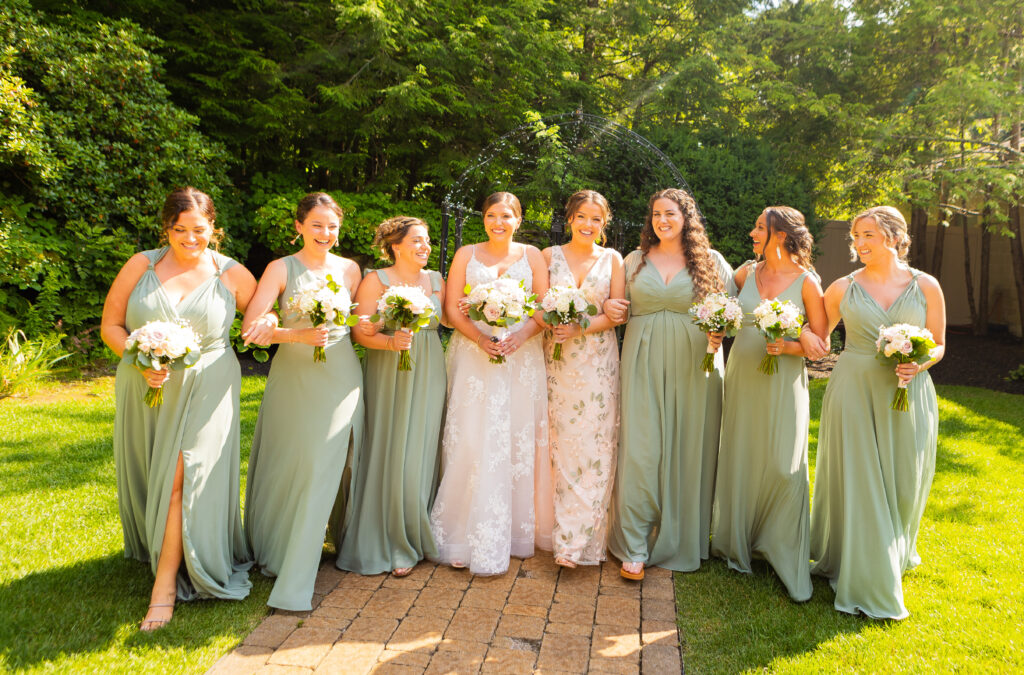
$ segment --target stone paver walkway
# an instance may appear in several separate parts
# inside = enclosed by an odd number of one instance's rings
[[[525,560],[513,559],[506,575],[487,577],[423,562],[408,577],[366,576],[343,572],[325,562],[317,576],[313,612],[270,614],[236,649],[219,660],[209,672],[218,675],[233,673],[378,673],[418,675],[424,673],[613,673],[678,674],[682,671],[671,572],[650,567],[642,583],[624,581],[615,562],[569,570],[558,568],[548,553]]]

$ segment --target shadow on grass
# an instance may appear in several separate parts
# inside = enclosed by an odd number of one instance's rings
[[[729,569],[723,561],[715,559],[704,563],[698,572],[675,575],[677,607],[683,650],[684,670],[689,673],[728,672],[772,670],[773,660],[815,651],[824,643],[843,636],[856,634],[874,623],[868,619],[841,613],[834,609],[834,594],[827,581],[819,577],[812,577],[814,587],[812,599],[805,603],[795,603],[788,596],[784,586],[768,565],[762,561],[753,561],[754,574],[743,574]]]
[[[0,652],[7,667],[18,670],[64,661],[70,657],[114,651],[197,649],[226,634],[244,635],[252,628],[254,611],[259,618],[265,613],[264,603],[271,585],[253,574],[254,591],[246,601],[238,602],[207,600],[177,605],[173,621],[165,628],[153,634],[141,634],[136,628],[146,612],[153,579],[148,564],[126,559],[119,553],[66,566],[30,574],[0,587]]]
[[[8,441],[0,444],[0,495],[13,495],[29,493],[39,490],[60,490],[73,489],[86,483],[114,481],[112,442],[107,437],[101,441],[68,437],[55,438],[52,434],[41,434],[38,444],[33,438],[15,442]]]
[[[948,386],[939,388],[939,395],[954,400],[956,405],[973,413],[971,420],[961,415],[940,414],[939,438],[957,439],[964,436],[971,435],[981,438],[1000,455],[1017,462],[1024,462],[1024,445],[1021,441],[1024,436],[1024,396],[970,387]]]

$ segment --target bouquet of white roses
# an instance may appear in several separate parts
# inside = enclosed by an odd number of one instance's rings
[[[535,310],[536,295],[526,291],[523,282],[505,278],[500,278],[493,282],[478,285],[474,288],[467,284],[464,289],[468,305],[468,314],[471,319],[484,322],[492,328],[491,342],[498,342],[506,326],[517,322],[525,317],[532,316]],[[504,355],[490,358],[491,363],[505,363]]]
[[[797,307],[791,301],[766,300],[761,301],[753,311],[755,325],[769,343],[784,337],[796,338],[800,336],[804,322],[804,318]],[[778,370],[778,355],[766,354],[759,365],[760,372],[770,375],[775,374]]]
[[[369,320],[376,322],[383,318],[387,327],[397,330],[405,330],[414,334],[429,324],[434,314],[433,304],[425,292],[418,286],[396,285],[387,288],[377,304],[377,311]],[[399,358],[398,371],[412,371],[412,360],[408,350],[401,350]]]
[[[130,333],[125,344],[125,351],[134,356],[134,366],[144,369],[152,369],[158,371],[164,368],[171,370],[178,370],[193,366],[200,358],[200,338],[186,321],[160,321],[149,322]],[[143,399],[148,406],[155,407],[163,403],[163,386],[149,389]]]
[[[706,333],[718,333],[723,332],[728,336],[734,336],[742,325],[742,309],[737,299],[720,292],[709,294],[701,301],[693,305],[689,311],[695,325],[702,331]],[[701,367],[707,377],[714,369],[714,358],[715,350],[709,341],[706,352],[701,363]]]
[[[568,286],[553,286],[548,289],[541,303],[541,307],[544,311],[543,316],[544,321],[550,325],[563,325],[573,323],[579,323],[584,329],[590,324],[588,316],[595,316],[598,312],[597,307],[589,301],[583,292],[576,288]],[[562,343],[555,343],[552,360],[561,360],[562,352]]]
[[[342,287],[328,274],[325,279],[319,279],[317,283],[303,289],[295,295],[289,298],[289,309],[294,312],[308,316],[313,326],[318,327],[328,322],[340,326],[355,326],[358,322],[358,316],[351,313],[354,306],[346,301],[346,297],[340,294]],[[314,346],[313,362],[326,362],[326,353],[324,347]]]
[[[930,359],[936,344],[930,331],[926,329],[908,324],[895,324],[888,327],[880,326],[876,346],[878,350],[878,358],[885,362],[897,364],[902,363],[922,363]],[[903,411],[909,410],[907,383],[900,379],[897,385],[897,389],[891,406],[892,410]]]

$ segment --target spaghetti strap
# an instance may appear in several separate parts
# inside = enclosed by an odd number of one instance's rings
[[[429,276],[431,282],[431,286],[432,292],[436,293],[441,290],[443,280],[439,271],[430,271]]]
[[[376,270],[376,274],[384,287],[389,288],[391,284],[387,276],[385,271],[381,269]]]

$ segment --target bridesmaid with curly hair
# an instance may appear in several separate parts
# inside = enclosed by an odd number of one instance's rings
[[[630,310],[621,356],[621,421],[616,480],[612,498],[609,550],[622,561],[621,576],[635,581],[643,578],[645,565],[655,565],[678,571],[695,571],[708,556],[712,499],[722,408],[722,356],[716,356],[716,369],[707,378],[700,366],[709,338],[694,325],[687,313],[692,304],[710,293],[724,289],[733,271],[721,254],[711,248],[693,197],[682,189],[667,189],[652,195],[639,249],[625,258],[626,300],[608,300],[604,308],[611,320],[620,322]]]
[[[440,436],[446,389],[444,352],[436,329],[443,319],[444,287],[440,273],[426,269],[432,249],[426,223],[418,218],[398,216],[379,224],[373,244],[392,265],[366,274],[355,296],[360,315],[374,314],[380,297],[392,286],[418,287],[431,301],[435,317],[415,335],[396,326],[387,324],[377,334],[355,333],[356,341],[367,348],[365,366],[365,396],[367,426],[361,460],[353,482],[352,519],[339,551],[337,567],[362,574],[391,573],[396,576],[407,576],[421,559],[438,555],[430,529],[430,503],[437,485]],[[412,371],[398,371],[399,357],[402,350],[409,351],[413,365]]]

